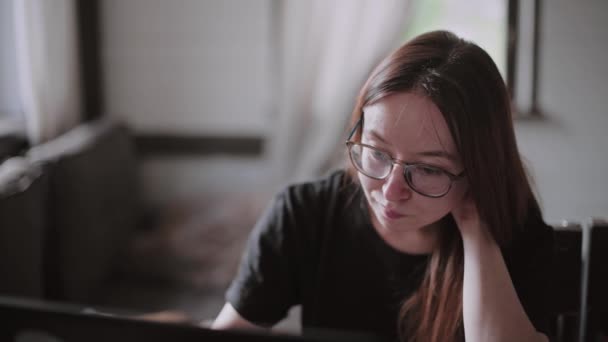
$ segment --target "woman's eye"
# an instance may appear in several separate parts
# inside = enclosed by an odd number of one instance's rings
[[[443,173],[444,172],[440,169],[432,167],[425,166],[421,166],[420,169],[425,175],[434,176],[442,175]]]
[[[373,157],[378,160],[384,160],[386,159],[386,155],[382,152],[378,151],[373,151],[372,154]]]

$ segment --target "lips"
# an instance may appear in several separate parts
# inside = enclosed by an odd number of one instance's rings
[[[405,215],[400,213],[395,210],[386,207],[381,205],[382,209],[382,213],[387,219],[394,220],[404,217],[405,217]]]

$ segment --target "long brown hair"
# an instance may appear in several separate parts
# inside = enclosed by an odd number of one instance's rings
[[[494,239],[502,247],[509,243],[514,227],[522,226],[528,209],[537,206],[518,152],[514,133],[509,95],[498,69],[487,53],[476,45],[445,31],[435,31],[418,36],[389,55],[375,68],[361,90],[351,120],[353,125],[362,117],[364,108],[393,93],[415,91],[426,96],[438,107],[449,128],[464,167],[469,194],[477,207],[481,219],[487,224]],[[438,247],[432,254],[419,289],[403,302],[399,316],[398,329],[402,340],[413,341],[464,341],[462,306],[462,295],[464,266],[462,241],[457,227],[450,215],[445,218],[447,228],[441,231]],[[354,168],[350,167],[348,171],[352,179],[356,180]],[[352,139],[360,140],[361,126]]]

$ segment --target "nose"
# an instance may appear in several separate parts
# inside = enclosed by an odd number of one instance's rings
[[[403,166],[399,165],[394,165],[393,169],[389,175],[386,179],[382,187],[382,190],[384,197],[387,201],[396,202],[405,200],[409,199],[412,195],[412,191],[409,186],[405,180],[404,175],[404,171]]]

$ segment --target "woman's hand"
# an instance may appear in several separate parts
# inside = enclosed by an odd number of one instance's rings
[[[451,211],[460,232],[464,242],[469,241],[475,241],[479,242],[484,241],[488,242],[493,241],[493,239],[486,224],[481,220],[476,205],[471,197],[468,193],[463,196],[462,203]]]
[[[185,312],[173,310],[166,310],[162,311],[154,312],[138,315],[133,317],[133,318],[150,321],[165,323],[171,323],[192,324],[196,324],[195,320],[187,314]]]
[[[523,341],[546,342],[547,338],[542,334],[537,332],[535,327],[529,319],[517,295],[499,247],[495,241],[486,223],[481,219],[475,203],[469,196],[464,196],[462,203],[451,211],[463,239],[464,255],[463,300],[463,322],[466,341]]]

